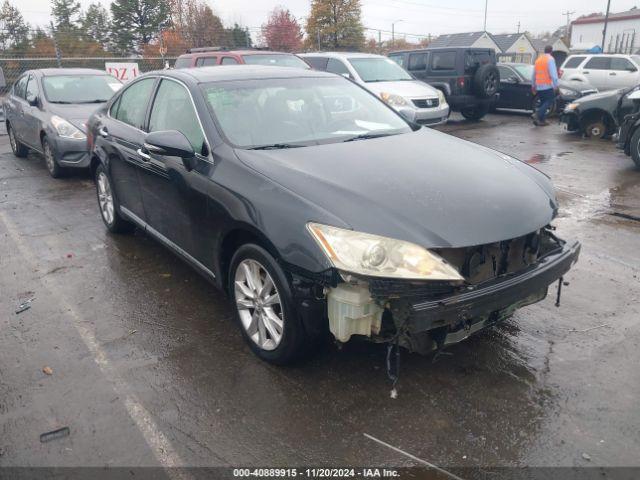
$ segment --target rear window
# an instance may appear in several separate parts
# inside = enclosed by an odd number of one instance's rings
[[[305,57],[306,62],[315,70],[326,71],[328,62],[328,58],[324,57]]]
[[[456,52],[433,52],[431,59],[431,69],[435,71],[450,70],[454,70],[456,65]]]
[[[581,63],[583,62],[586,57],[582,56],[579,56],[575,57],[570,57],[565,63],[563,67],[563,68],[567,69],[571,69],[578,68]]]
[[[584,68],[592,69],[597,70],[606,70],[610,68],[611,62],[611,57],[593,57],[585,64]]]
[[[174,68],[178,69],[179,68],[189,68],[191,65],[191,58],[189,57],[180,57],[175,61]]]

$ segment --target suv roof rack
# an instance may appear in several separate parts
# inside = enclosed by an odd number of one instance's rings
[[[228,48],[223,46],[217,46],[215,47],[203,47],[191,48],[187,49],[186,53],[196,53],[207,52],[224,51],[228,50]]]

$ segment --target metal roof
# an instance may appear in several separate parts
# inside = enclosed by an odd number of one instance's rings
[[[470,47],[480,38],[486,33],[491,37],[491,35],[483,31],[474,32],[450,34],[440,35],[429,44],[429,48],[456,47]]]

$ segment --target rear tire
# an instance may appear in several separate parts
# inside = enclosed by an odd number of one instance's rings
[[[42,141],[43,153],[47,169],[52,178],[59,178],[63,176],[64,170],[58,163],[56,156],[46,136],[43,136]]]
[[[282,365],[290,363],[300,358],[307,344],[307,338],[299,315],[295,308],[289,282],[285,273],[271,254],[256,244],[245,244],[236,251],[231,261],[228,282],[228,289],[235,308],[235,317],[245,340],[251,349],[259,358],[273,364]]]
[[[115,196],[110,177],[104,166],[101,164],[96,168],[95,175],[95,179],[97,198],[102,220],[109,232],[114,233],[130,233],[135,229],[135,225],[123,218],[119,212],[119,205]]]
[[[29,148],[24,145],[18,141],[16,137],[13,129],[9,123],[7,123],[7,132],[9,136],[11,147],[14,155],[19,158],[25,158],[28,154]]]
[[[478,121],[482,119],[489,111],[490,106],[478,106],[474,107],[469,107],[461,109],[461,113],[464,118],[471,121]]]
[[[630,141],[630,151],[631,157],[634,162],[639,169],[640,167],[640,127],[634,133]]]

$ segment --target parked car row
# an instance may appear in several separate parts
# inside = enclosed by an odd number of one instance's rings
[[[15,155],[23,155],[28,147],[48,155],[44,146],[63,141],[77,141],[78,158],[94,173],[100,218],[111,233],[127,233],[137,227],[168,248],[231,298],[239,328],[251,349],[263,360],[279,364],[296,360],[330,332],[341,343],[358,336],[424,353],[443,348],[509,317],[518,308],[544,299],[551,284],[560,280],[579,258],[580,242],[560,240],[551,224],[559,211],[555,191],[547,176],[515,158],[427,128],[409,119],[398,101],[371,86],[379,83],[414,85],[391,60],[373,56],[341,57],[351,77],[310,69],[259,65],[176,69],[146,73],[121,88],[100,72],[60,70],[27,73],[14,87],[7,103],[12,114],[7,123]],[[40,111],[38,131],[28,135],[16,112],[27,103]],[[418,83],[401,96],[407,103],[416,96],[434,92]],[[90,101],[98,108],[87,119],[74,107]],[[95,87],[85,92],[85,83],[104,80],[112,95]],[[485,95],[497,87],[491,75],[485,75]],[[477,71],[492,72],[496,65],[478,62]],[[32,80],[40,89],[35,96],[26,93]],[[81,79],[84,83],[67,92],[66,83]],[[433,108],[444,108],[441,95],[424,96],[439,101]],[[59,154],[53,158],[59,166],[69,159]]]

